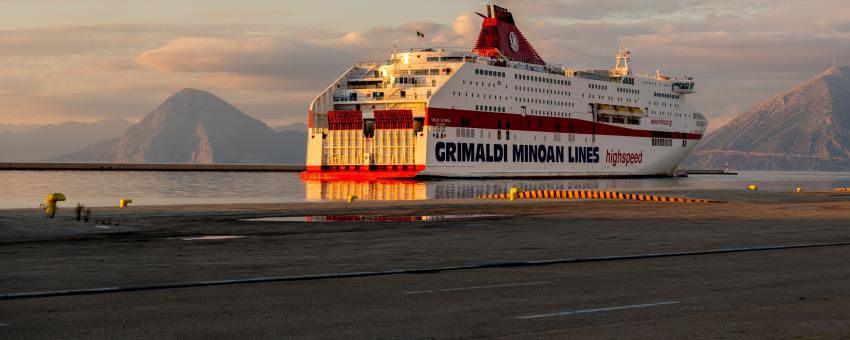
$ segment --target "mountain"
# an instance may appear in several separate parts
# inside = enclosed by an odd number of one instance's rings
[[[684,163],[683,168],[721,169],[727,163],[734,169],[766,170],[829,171],[850,170],[850,67],[833,67],[817,76],[781,94],[768,99],[756,105],[728,124],[708,135]]]
[[[22,132],[31,131],[40,128],[45,126],[43,125],[36,125],[14,124],[0,124],[0,133],[17,132]]]
[[[171,96],[155,110],[144,117],[139,123],[132,126],[120,138],[95,144],[83,150],[58,157],[53,161],[116,162],[139,163],[275,163],[300,164],[304,162],[306,149],[306,132],[275,132],[264,123],[243,113],[235,107],[209,92],[192,89],[184,89]]]
[[[288,131],[293,132],[302,132],[307,131],[308,127],[308,125],[304,123],[293,123],[288,125],[284,125],[272,127],[272,129],[276,132],[284,132]]]
[[[121,136],[132,123],[126,120],[117,118],[104,120],[93,123],[85,123],[69,121],[54,125],[46,125],[24,130],[10,131],[0,133],[0,161],[36,161],[52,157],[80,149],[88,145]]]

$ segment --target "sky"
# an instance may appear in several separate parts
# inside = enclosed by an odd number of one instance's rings
[[[399,0],[338,1],[246,0],[237,1],[155,0],[0,0],[0,124],[49,124],[69,120],[89,122],[116,117],[137,121],[174,92],[187,87],[210,91],[272,126],[306,121],[308,103],[355,61],[385,60],[394,44],[400,47],[417,47],[416,30],[426,34],[423,46],[472,47],[482,21],[474,12],[481,12],[486,1],[460,0],[403,1]],[[496,0],[513,12],[521,30],[546,60],[572,68],[612,68],[616,49],[621,42],[632,48],[633,68],[642,72],[693,76],[699,92],[690,98],[711,120],[711,128],[719,127],[758,102],[783,91],[831,67],[834,61],[844,65],[850,61],[850,7],[845,0],[604,0]]]

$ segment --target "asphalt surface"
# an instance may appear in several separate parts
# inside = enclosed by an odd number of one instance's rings
[[[850,246],[755,253],[564,265],[516,269],[500,269],[288,283],[275,283],[8,301],[0,302],[0,335],[5,338],[260,338],[475,338],[482,337],[542,339],[585,338],[637,339],[682,338],[793,338],[799,336],[828,339],[845,339],[850,333],[850,290],[850,268],[847,264]]]
[[[850,335],[850,245],[749,252],[453,271],[367,277],[239,284],[74,296],[0,300],[0,338],[198,338],[521,338],[525,339],[602,338],[776,338],[847,339]],[[122,224],[105,229],[61,218],[44,227],[33,211],[0,211],[0,294],[181,283],[185,282],[455,266],[593,256],[610,256],[850,241],[850,204],[845,197],[806,196],[798,202],[779,195],[774,199],[757,202],[743,200],[717,205],[678,205],[638,202],[584,202],[538,201],[514,202],[454,201],[215,206],[137,208],[121,211],[104,211]],[[426,215],[491,212],[513,216],[504,219],[389,223],[335,223],[245,222],[243,218],[321,214]],[[199,236],[239,236],[215,240],[193,239]]]

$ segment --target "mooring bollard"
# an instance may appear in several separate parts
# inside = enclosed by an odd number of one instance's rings
[[[92,210],[89,208],[85,208],[82,215],[83,221],[84,222],[88,223],[90,219],[92,216]]]
[[[521,194],[522,190],[520,188],[516,187],[511,187],[509,195],[510,201],[513,201],[517,199],[520,192]]]
[[[84,206],[82,205],[78,202],[75,208],[75,220],[77,221],[81,221],[82,211],[83,213]]]
[[[51,219],[55,217],[56,212],[58,208],[57,202],[66,201],[65,195],[61,193],[52,193],[48,194],[45,200],[44,211],[45,217]]]

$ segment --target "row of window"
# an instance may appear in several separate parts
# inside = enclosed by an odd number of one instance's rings
[[[590,83],[592,84],[588,84],[589,89],[606,90],[606,91],[608,90],[608,86],[606,85],[602,85],[596,84]]]
[[[457,129],[456,130],[456,137],[470,138],[474,138],[475,137],[475,133],[474,129],[470,128],[459,128]]]
[[[552,94],[556,95],[567,96],[571,96],[571,91],[555,90],[547,89],[531,87],[521,86],[515,86],[515,91],[520,91],[538,93]]]
[[[618,86],[617,91],[617,92],[622,93],[636,94],[640,94],[640,90],[635,89],[623,88],[619,88]]]
[[[668,103],[664,102],[654,102],[650,101],[648,105],[652,105],[664,107],[668,107]],[[674,108],[678,108],[679,106],[679,104],[675,104],[671,103],[670,102],[669,107]]]
[[[460,56],[447,56],[443,57],[427,57],[427,62],[461,62],[465,59],[464,58]]]
[[[506,77],[506,73],[497,71],[479,69],[475,69],[475,74],[477,75],[481,75],[497,77],[504,78]]]
[[[476,138],[475,129],[471,128],[459,128],[455,130],[456,132],[456,137],[465,138]],[[673,138],[660,138],[656,137],[651,140],[652,146],[669,147],[673,146]],[[554,134],[553,139],[556,143],[562,141],[562,129],[560,124],[556,123],[555,126],[556,133]],[[575,142],[574,126],[570,123],[569,130],[570,131],[567,135],[569,142]],[[504,136],[507,141],[511,139],[510,123],[508,121],[506,127],[507,131],[504,131]],[[500,120],[497,132],[497,139],[501,140],[503,135],[503,131],[501,127],[501,122]],[[484,129],[479,129],[479,138],[484,138]],[[687,147],[687,139],[682,139],[682,148]],[[488,131],[488,138],[492,138],[490,131]],[[633,124],[631,121],[627,124]],[[445,137],[444,133],[443,135],[439,137]],[[544,141],[546,140],[546,136],[544,136]],[[535,135],[535,140],[538,138]]]
[[[571,114],[567,112],[561,112],[542,110],[537,110],[533,109],[531,110],[527,110],[524,105],[521,109],[524,115],[528,111],[531,111],[527,114],[540,116],[561,117],[571,117]],[[475,105],[475,111],[494,112],[505,113],[507,112],[505,107],[496,106],[480,105]],[[574,103],[564,102],[553,102],[554,105],[561,105],[569,107],[574,107]],[[461,119],[461,127],[467,127],[471,126],[471,121],[467,120]]]
[[[467,92],[453,91],[453,95],[456,96],[460,96],[476,98],[478,98],[500,100],[508,101],[508,97],[499,96],[490,94],[484,94],[482,97],[482,94],[478,93],[472,93],[471,96],[469,92]]]
[[[658,86],[662,86],[667,87],[667,84],[665,84],[655,81],[649,81],[645,80],[644,82],[643,80],[643,84],[650,85]]]
[[[429,75],[431,76],[450,75],[453,69],[449,68],[446,68],[444,69],[417,69],[399,70],[397,75],[414,75],[425,76]]]
[[[571,117],[571,114],[566,112],[556,112],[552,111],[536,110],[531,110],[531,115],[544,116],[555,117],[559,117],[566,118]]]
[[[518,80],[531,81],[552,84],[570,86],[572,81],[567,80],[547,78],[545,77],[532,76],[520,74],[515,74],[515,79]]]
[[[558,106],[571,107],[575,107],[575,103],[571,102],[534,98],[518,97],[514,97],[514,101],[518,103],[529,103]],[[501,96],[484,94],[483,96],[479,93],[472,93],[471,97],[469,92],[452,91],[453,96],[460,96],[478,98],[500,100],[509,100],[509,97],[505,97]],[[569,96],[572,94],[567,91],[560,91],[546,90],[546,92],[561,95]],[[478,107],[485,107],[481,105],[477,105],[475,110],[485,110]],[[501,113],[506,111],[497,111]]]
[[[596,121],[599,122],[619,124],[640,125],[641,121],[640,117],[634,117],[618,115],[598,115]]]
[[[414,77],[399,77],[395,79],[395,83],[398,84],[418,84],[418,79]]]
[[[516,97],[514,101],[521,103],[530,103],[548,105],[560,106],[569,107],[574,107],[574,103],[570,102],[561,101],[545,100],[533,98]]]
[[[652,138],[652,146],[672,147],[673,145],[672,139],[668,138]]]
[[[654,96],[657,97],[672,99],[679,99],[680,96],[678,95],[663,93],[654,92]]]
[[[471,79],[468,83],[469,85],[473,85],[477,86],[484,87],[484,86],[494,88],[498,85],[499,86],[501,85],[501,81],[498,81],[498,84],[481,82],[475,81],[474,83]],[[467,82],[464,78],[463,83],[465,85],[467,85]]]
[[[476,105],[475,108],[476,111],[498,112],[504,113],[506,111],[505,107],[491,106],[480,105]]]

